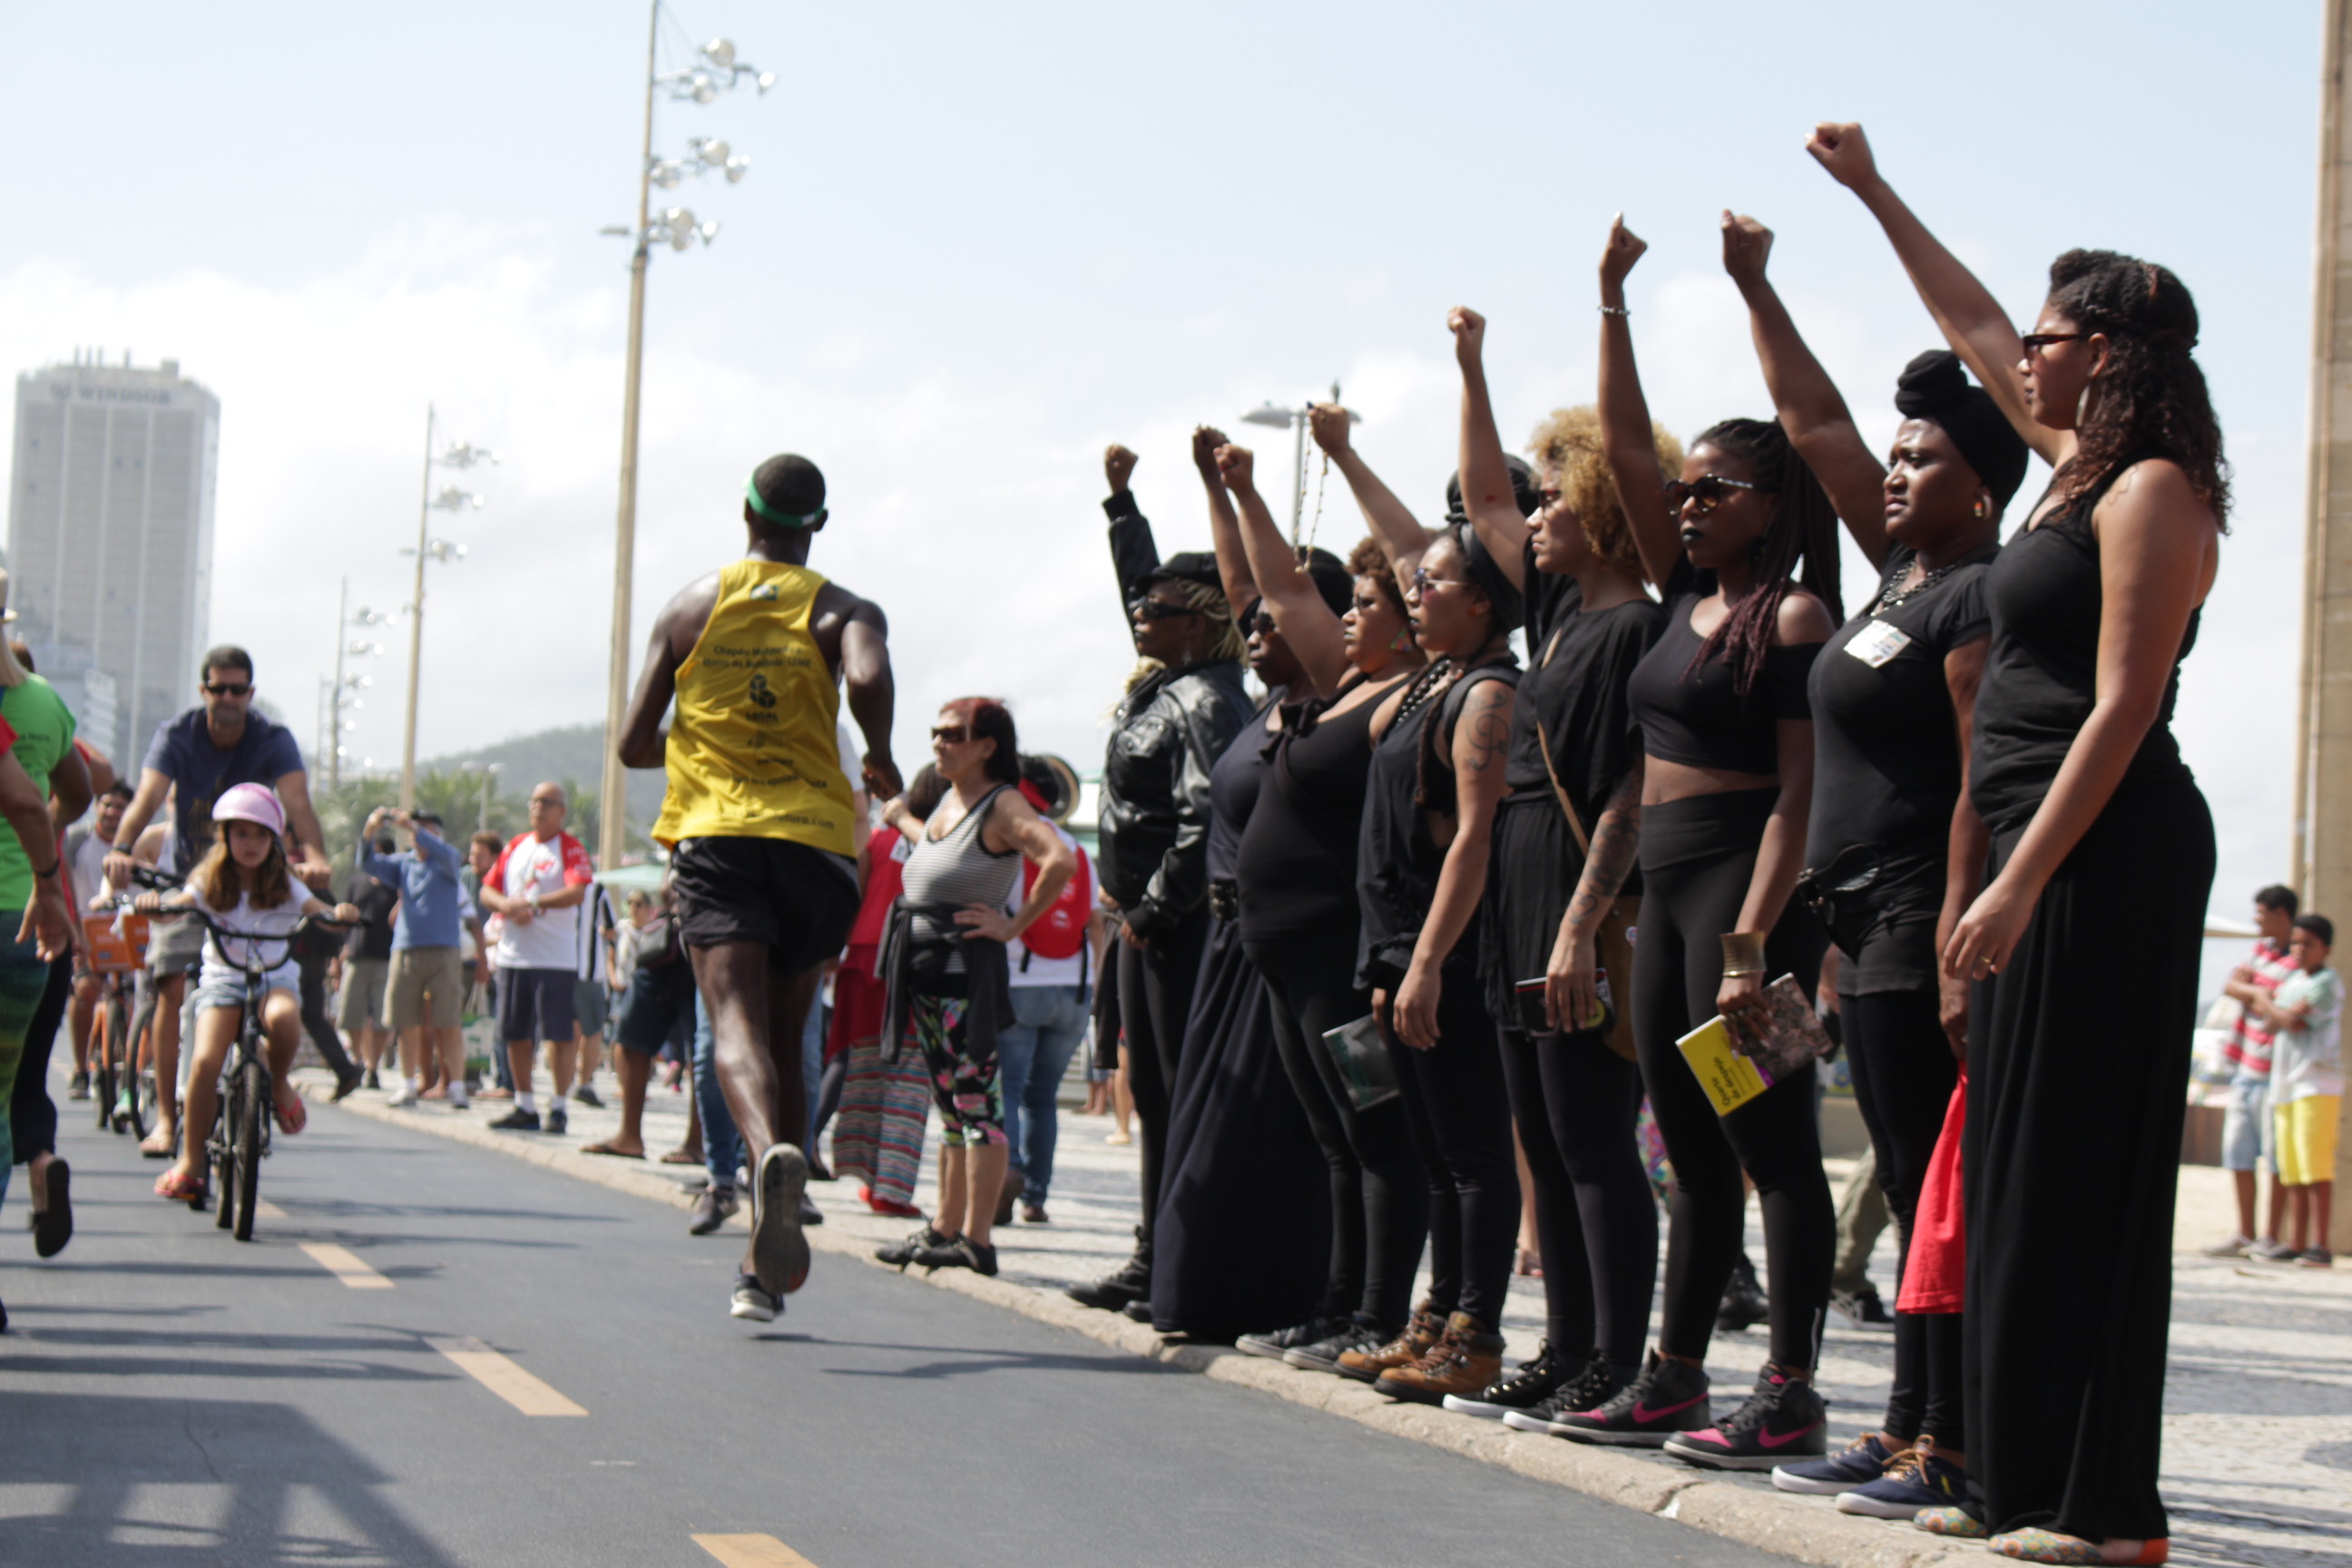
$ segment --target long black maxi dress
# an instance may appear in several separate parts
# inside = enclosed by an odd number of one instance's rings
[[[1245,955],[1231,900],[1213,891],[1213,913],[1180,1060],[1154,1231],[1151,1318],[1159,1331],[1215,1341],[1304,1321],[1323,1294],[1331,1219],[1319,1147],[1284,1069],[1274,1035],[1271,998],[1260,973]],[[1234,889],[1241,836],[1257,801],[1269,750],[1265,721],[1276,702],[1270,699],[1227,748],[1212,771],[1208,874],[1213,890]]]
[[[1968,1243],[1964,1369],[1971,1491],[1993,1531],[2040,1526],[2094,1541],[2168,1536],[2158,1479],[2170,1298],[2173,1219],[2204,915],[2216,860],[2211,816],[2168,729],[2178,682],[2178,660],[2159,712],[2113,796],[2047,885],[2007,966],[1979,987],[1974,1005],[1964,1158]],[[2118,473],[2011,539],[1983,578],[1992,635],[1977,707],[1970,795],[1993,834],[1992,872],[2011,857],[2093,704],[2102,607],[2100,554],[2091,512]],[[2192,616],[2179,658],[2194,645],[2198,619]]]

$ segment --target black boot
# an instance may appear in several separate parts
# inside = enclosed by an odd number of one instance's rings
[[[1744,1252],[1740,1256],[1726,1289],[1717,1316],[1717,1330],[1724,1331],[1738,1331],[1764,1321],[1769,1314],[1768,1298],[1759,1280],[1751,1260]]]
[[[1083,1305],[1103,1310],[1121,1311],[1131,1302],[1149,1300],[1150,1294],[1151,1267],[1150,1247],[1139,1226],[1137,1232],[1139,1245],[1136,1253],[1119,1268],[1094,1281],[1068,1287],[1065,1294]]]

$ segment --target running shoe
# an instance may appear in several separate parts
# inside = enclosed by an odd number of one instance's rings
[[[571,1089],[571,1098],[573,1101],[592,1109],[603,1110],[604,1103],[593,1086],[583,1082]]]
[[[75,1100],[85,1100],[90,1098],[90,1075],[87,1070],[75,1072],[69,1081],[68,1099]]]
[[[993,1277],[998,1273],[997,1254],[992,1245],[975,1242],[968,1237],[958,1237],[924,1247],[916,1253],[912,1261],[933,1272],[943,1268],[963,1268],[986,1277]]]
[[[1782,1491],[1809,1495],[1840,1495],[1881,1478],[1895,1454],[1876,1432],[1866,1432],[1840,1452],[1822,1458],[1777,1466],[1771,1474],[1773,1487]]]
[[[1768,1363],[1748,1399],[1721,1424],[1667,1438],[1664,1452],[1703,1468],[1744,1470],[1770,1469],[1786,1459],[1822,1457],[1825,1452],[1826,1414],[1824,1405],[1809,1382],[1783,1375]]]
[[[1616,1446],[1651,1447],[1662,1447],[1672,1436],[1704,1429],[1710,1421],[1710,1385],[1705,1372],[1650,1352],[1639,1378],[1595,1409],[1562,1415],[1551,1430],[1574,1441]]]
[[[903,1270],[925,1249],[947,1244],[951,1238],[927,1224],[899,1241],[878,1247],[874,1254],[877,1260]]]
[[[415,1080],[403,1079],[387,1101],[388,1106],[398,1108],[413,1106],[417,1102],[418,1095]]]
[[[1883,1475],[1875,1480],[1837,1495],[1835,1505],[1839,1512],[1899,1520],[1915,1519],[1923,1510],[1958,1506],[1965,1498],[1967,1479],[1964,1468],[1937,1452],[1933,1436],[1922,1436],[1914,1447],[1892,1457]]]
[[[2274,1238],[2264,1238],[2244,1248],[2243,1256],[2251,1259],[2273,1262],[2293,1262],[2299,1255],[2296,1249]]]
[[[2302,1267],[2316,1268],[2331,1268],[2333,1262],[2332,1251],[2323,1247],[2315,1247],[2303,1252],[2295,1260]]]
[[[801,1150],[787,1142],[771,1146],[760,1158],[756,1181],[752,1184],[751,1254],[758,1280],[772,1295],[782,1296],[799,1289],[810,1269],[810,1249],[800,1221],[799,1207],[806,1182],[806,1163]]]
[[[561,1137],[568,1134],[568,1113],[563,1104],[560,1101],[552,1104],[545,1115],[545,1130],[550,1135]]]
[[[490,1121],[488,1126],[496,1130],[538,1132],[541,1129],[541,1121],[537,1111],[515,1108],[506,1114]]]
[[[730,1300],[730,1317],[762,1322],[772,1321],[785,1310],[782,1298],[764,1289],[756,1277],[751,1274],[739,1274]]]
[[[712,1234],[722,1227],[726,1220],[738,1211],[739,1202],[733,1190],[706,1186],[695,1198],[690,1210],[689,1234],[698,1236]]]
[[[1596,1410],[1623,1390],[1633,1380],[1607,1360],[1605,1352],[1596,1352],[1580,1373],[1531,1408],[1508,1410],[1501,1416],[1505,1425],[1515,1429],[1559,1436],[1568,1435],[1564,1420],[1570,1415]]]
[[[1292,1327],[1260,1334],[1244,1334],[1235,1340],[1235,1348],[1247,1354],[1281,1361],[1291,1350],[1314,1344],[1342,1331],[1349,1326],[1352,1320],[1344,1314],[1318,1316]]]
[[[1394,1331],[1358,1315],[1352,1316],[1343,1329],[1325,1340],[1286,1351],[1282,1358],[1286,1364],[1307,1370],[1337,1373],[1340,1356],[1350,1352],[1373,1350],[1391,1340]]]
[[[2248,1255],[2250,1248],[2256,1245],[2252,1238],[2242,1236],[2234,1236],[2221,1241],[2210,1244],[2199,1249],[2200,1256],[2216,1258],[2231,1258]]]
[[[1472,1395],[1447,1394],[1442,1404],[1446,1410],[1499,1421],[1512,1412],[1530,1410],[1569,1383],[1575,1370],[1553,1353],[1547,1341],[1539,1343],[1536,1356]]]
[[[1743,1252],[1727,1284],[1717,1313],[1717,1325],[1719,1331],[1739,1331],[1762,1321],[1769,1316],[1769,1299],[1759,1279],[1751,1261]]]

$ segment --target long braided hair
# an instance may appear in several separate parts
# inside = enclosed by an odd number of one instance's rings
[[[2095,488],[2126,462],[2154,455],[2176,461],[2225,530],[2231,497],[2229,469],[2205,378],[2192,355],[2199,335],[2199,315],[2189,290],[2168,268],[2111,251],[2075,248],[2060,255],[2051,265],[2049,307],[2086,331],[2105,333],[2110,342],[2108,368],[2090,384],[2074,454],[2056,479],[2060,495],[2070,501]]]
[[[1496,637],[1490,621],[1488,633],[1479,647],[1436,658],[1412,683],[1391,724],[1400,721],[1417,706],[1431,707],[1433,721],[1442,714],[1445,700],[1454,688],[1475,670],[1494,664],[1516,662],[1507,636]],[[1454,816],[1456,808],[1454,775],[1440,722],[1424,721],[1416,763],[1414,805],[1418,808]],[[1453,523],[1436,531],[1431,545],[1444,541],[1467,562],[1465,525]],[[1486,598],[1486,590],[1474,584],[1472,590]]]
[[[1751,587],[1701,645],[1685,676],[1719,654],[1734,675],[1735,690],[1744,698],[1762,672],[1791,574],[1826,605],[1833,625],[1843,623],[1837,515],[1824,490],[1777,421],[1733,417],[1713,426],[1696,437],[1691,447],[1713,446],[1745,463],[1758,486],[1771,494],[1772,516],[1765,533],[1756,543]]]

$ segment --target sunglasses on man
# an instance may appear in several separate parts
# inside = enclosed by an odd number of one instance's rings
[[[224,682],[215,682],[205,685],[203,689],[208,694],[224,697],[241,697],[249,696],[253,689],[251,683]]]

